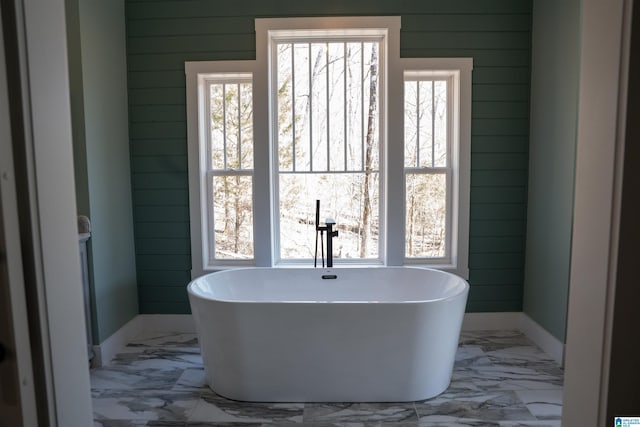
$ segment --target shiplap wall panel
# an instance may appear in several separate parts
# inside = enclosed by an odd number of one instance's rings
[[[355,0],[298,1],[274,0],[247,0],[232,2],[217,2],[208,0],[126,0],[128,84],[133,197],[140,309],[142,313],[187,313],[189,309],[185,287],[189,280],[190,263],[184,61],[255,59],[254,18],[261,17],[354,15],[402,15],[401,57],[473,57],[471,213],[470,236],[470,284],[469,311],[521,311],[526,218],[531,38],[531,0],[415,0],[411,1]]]
[[[146,239],[166,238],[175,239],[189,239],[189,222],[138,222],[135,228],[136,246]],[[138,268],[138,276],[146,271],[137,266]],[[151,271],[156,271],[152,267]],[[186,271],[191,275],[190,274],[190,270]],[[164,206],[158,208],[162,209]]]

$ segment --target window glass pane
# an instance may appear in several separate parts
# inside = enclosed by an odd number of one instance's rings
[[[238,155],[239,143],[239,131],[240,127],[239,118],[239,103],[238,94],[239,85],[235,84],[224,84],[225,115],[226,169],[239,169],[239,159]]]
[[[297,43],[293,44],[294,56],[293,66],[295,71],[294,86],[295,98],[294,96],[295,108],[295,162],[297,171],[310,171],[310,153],[311,149],[310,128],[310,94],[309,90],[310,84],[309,76],[310,68],[310,45],[307,43]]]
[[[378,258],[379,217],[378,203],[379,173],[370,173],[368,179],[363,172],[349,174],[281,174],[279,183],[280,191],[280,250],[282,259],[313,259],[315,248],[315,200],[321,200],[321,223],[328,217],[332,218],[336,221],[339,234],[334,240],[334,259],[343,258]],[[320,258],[320,242],[318,242],[318,255]],[[365,192],[365,182],[368,189]]]
[[[253,168],[253,114],[252,83],[213,83],[209,85],[210,107],[210,162],[209,169],[216,170],[242,169],[249,170]]]
[[[414,81],[405,81],[404,86],[404,163],[405,167],[417,167],[417,145],[418,141],[417,136],[418,123],[417,104],[417,94],[418,82]]]
[[[378,258],[379,186],[379,159],[378,42],[360,42],[329,41],[292,43],[292,57],[278,46],[278,133],[280,138],[292,129],[293,156],[289,155],[290,149],[279,146],[279,161],[280,259],[310,259],[314,256],[315,244],[315,200],[320,199],[327,216],[335,216],[342,234],[333,251],[336,258]],[[289,78],[291,85],[284,83]]]
[[[327,45],[323,43],[313,43],[311,46],[311,59],[312,63],[311,72],[311,126],[312,142],[313,146],[312,151],[312,169],[315,171],[327,171],[327,97],[328,93],[327,82]]]
[[[253,169],[253,104],[252,85],[249,83],[240,84],[241,134],[241,169]]]
[[[447,81],[436,81],[434,84],[434,167],[447,167],[447,125],[448,121],[447,114]]]
[[[418,117],[419,127],[419,167],[433,167],[433,126],[434,122],[433,117],[433,81],[418,81],[419,101]]]
[[[215,259],[249,259],[254,257],[253,233],[252,176],[213,176],[212,181],[213,187]]]
[[[278,68],[277,77],[278,109],[278,141],[279,163],[280,170],[293,170],[293,141],[292,92],[293,88],[292,75],[292,44],[280,44],[276,47],[278,52],[277,63]]]
[[[406,220],[405,253],[407,257],[432,258],[444,257],[446,253],[446,195],[447,187],[445,174],[406,174]]]
[[[364,122],[363,101],[362,58],[363,52],[361,43],[347,43],[347,65],[346,76],[347,80],[346,87],[347,113],[347,144],[348,150],[347,169],[353,171],[363,170],[363,136]]]
[[[345,59],[345,48],[344,43],[328,43],[328,56],[329,102],[328,106],[329,130],[330,152],[330,170],[335,171],[345,171]]]
[[[379,100],[378,77],[378,43],[363,43],[364,51],[364,105],[366,117],[365,132],[365,169],[378,169],[379,157],[379,152],[378,147],[379,141],[378,124],[379,109],[378,104]]]
[[[375,170],[379,169],[379,116],[378,42],[358,43],[333,42],[329,43],[305,43],[279,44],[277,51],[279,171],[356,171],[365,169]]]
[[[213,169],[224,169],[224,109],[223,84],[212,84],[209,91],[210,99],[210,143],[211,163],[210,167]]]

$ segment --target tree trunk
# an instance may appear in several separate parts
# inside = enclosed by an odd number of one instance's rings
[[[364,167],[365,171],[363,195],[362,232],[361,236],[360,257],[363,258],[366,256],[369,236],[370,232],[371,200],[369,189],[372,169],[373,149],[375,126],[374,126],[377,102],[377,47],[374,43],[372,46],[370,66],[370,91],[366,142],[365,163]]]
[[[235,180],[236,182],[234,194],[234,211],[235,216],[234,231],[234,252],[236,255],[240,253],[240,247],[239,249],[240,239],[240,229],[242,225],[241,214],[240,195],[237,191],[242,191],[242,187],[240,185],[240,177],[236,175]]]
[[[224,185],[224,214],[225,220],[223,233],[226,235],[231,229],[230,206],[229,207],[230,201],[230,187],[228,182],[229,178],[224,176],[223,187]],[[229,248],[224,248],[227,249]]]

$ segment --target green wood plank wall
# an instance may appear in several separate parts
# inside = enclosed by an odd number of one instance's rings
[[[184,61],[255,59],[254,18],[261,17],[355,15],[398,15],[402,17],[401,57],[474,57],[473,83],[470,267],[471,292],[467,311],[521,311],[526,220],[532,0],[405,0],[401,1],[365,0],[254,0],[234,1],[190,0],[126,0],[130,135],[136,250],[141,313],[189,313],[185,286],[189,280],[190,263]]]

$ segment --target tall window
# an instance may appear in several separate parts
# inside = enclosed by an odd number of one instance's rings
[[[256,19],[256,61],[186,62],[191,229],[193,276],[222,267],[240,265],[272,266],[293,263],[311,265],[315,249],[315,200],[321,200],[321,219],[334,218],[340,235],[334,241],[334,264],[347,263],[400,265],[416,264],[440,268],[468,277],[471,75],[472,61],[468,58],[400,58],[400,19],[396,17],[335,17],[323,18]]]
[[[273,142],[277,150],[277,196],[279,212],[278,256],[280,260],[307,260],[314,255],[315,246],[314,233],[309,231],[309,225],[315,218],[315,199],[322,200],[322,215],[336,219],[340,237],[335,242],[334,257],[346,259],[377,259],[379,252],[379,201],[380,171],[379,104],[380,40],[350,38],[345,40],[324,37],[317,41],[298,41],[294,39],[279,39],[275,43],[276,54],[272,66],[277,77],[273,95],[277,102],[277,141]]]
[[[452,141],[450,127],[452,106],[450,91],[450,78],[434,77],[429,72],[405,73],[404,92],[404,155],[405,177],[405,256],[409,258],[444,259],[450,252],[450,244],[451,236],[449,220],[451,207],[451,171],[450,146]]]
[[[202,162],[203,166],[204,194],[208,208],[204,223],[207,245],[205,252],[210,263],[220,264],[254,260],[253,227],[253,107],[252,78],[251,74],[221,74],[201,76],[200,81],[202,124],[203,157]]]

